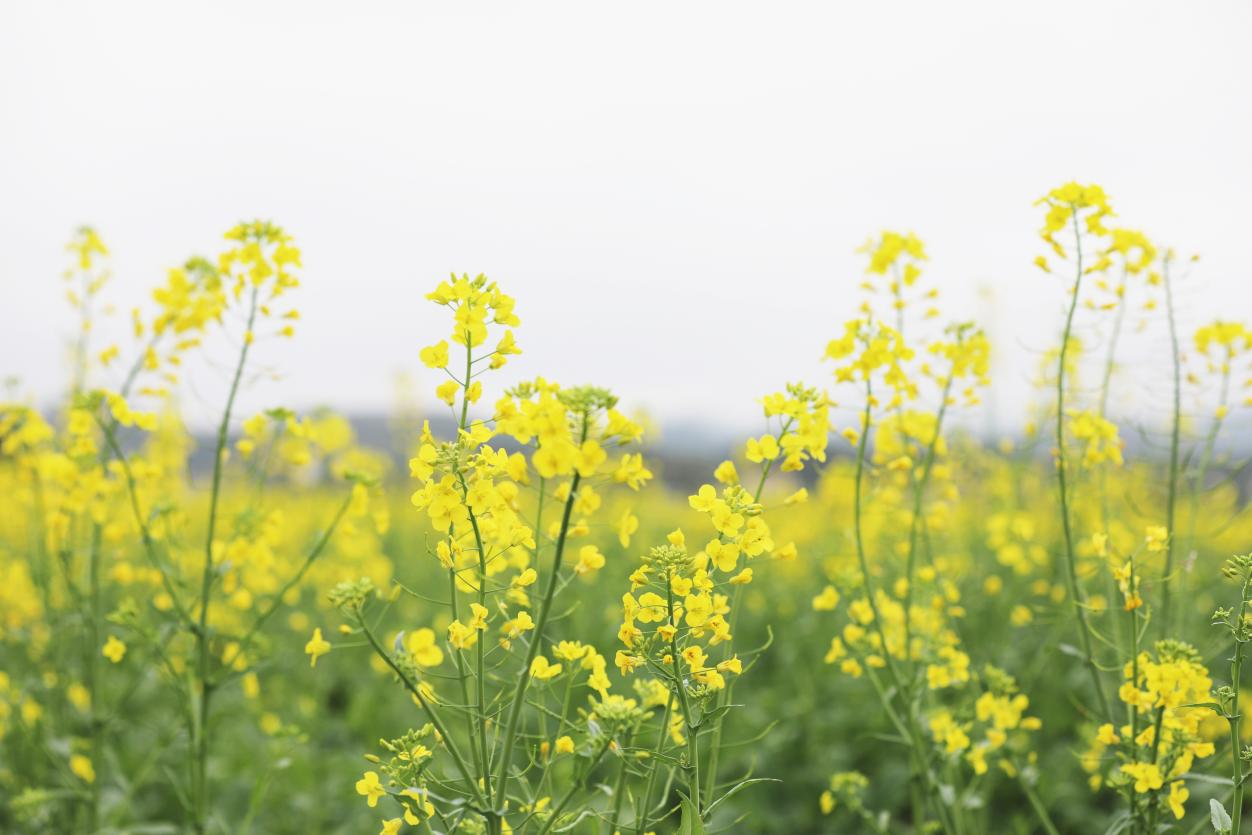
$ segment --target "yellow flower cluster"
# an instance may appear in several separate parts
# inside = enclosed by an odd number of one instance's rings
[[[914,357],[914,350],[906,344],[900,331],[884,324],[862,319],[846,322],[843,335],[828,344],[824,357],[836,362],[835,377],[838,382],[852,382],[859,379],[868,386],[874,373],[883,370],[884,380],[894,393],[893,399],[887,404],[887,408],[895,408],[906,400],[913,399],[917,392],[916,385],[907,375],[903,365]]]
[[[989,666],[979,677],[986,689],[976,697],[971,710],[967,705],[956,711],[946,708],[938,708],[930,714],[928,721],[929,732],[945,757],[963,757],[977,776],[988,772],[988,756],[996,755],[999,767],[1010,776],[1016,776],[1019,766],[1016,755],[1029,751],[1026,732],[1038,730],[1041,726],[1040,719],[1024,714],[1029,705],[1028,697],[1018,691],[1015,681],[1003,671]]]
[[[1068,257],[1066,250],[1054,237],[1073,223],[1076,228],[1081,220],[1088,234],[1101,236],[1109,233],[1104,221],[1114,213],[1103,190],[1099,185],[1083,185],[1071,182],[1051,190],[1035,203],[1046,207],[1045,222],[1039,234],[1059,258],[1064,259]],[[1046,271],[1049,265],[1042,256],[1035,262]]]
[[[890,299],[891,315],[897,323],[897,328],[902,330],[904,314],[910,302],[910,290],[917,297],[919,280],[922,274],[921,264],[927,260],[923,242],[912,232],[904,233],[886,230],[865,243],[858,251],[868,257],[866,272],[869,278],[861,284],[861,289],[872,295],[879,289],[873,279],[880,277],[886,281],[885,289]],[[917,298],[927,305],[924,315],[925,319],[936,318],[939,314],[933,303],[939,291],[932,287]],[[873,313],[870,301],[862,303],[861,311],[868,318]]]
[[[1143,652],[1126,664],[1118,698],[1130,709],[1131,720],[1119,728],[1107,722],[1097,729],[1091,746],[1083,758],[1083,767],[1093,773],[1092,787],[1097,788],[1106,781],[1111,788],[1152,795],[1150,802],[1162,802],[1178,818],[1183,817],[1183,804],[1188,794],[1180,778],[1192,770],[1195,759],[1213,756],[1216,747],[1203,735],[1201,726],[1206,714],[1203,704],[1212,701],[1212,682],[1196,651],[1190,645],[1174,640],[1163,640],[1156,645],[1155,653]],[[1104,776],[1107,751],[1118,765]],[[1166,783],[1170,783],[1168,795],[1159,795]]]
[[[1106,463],[1116,466],[1123,465],[1122,444],[1116,424],[1102,417],[1096,411],[1088,410],[1071,412],[1069,416],[1069,435],[1080,445],[1082,465],[1089,468]]]

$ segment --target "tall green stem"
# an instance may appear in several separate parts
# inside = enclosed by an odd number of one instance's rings
[[[1246,625],[1249,591],[1252,586],[1252,575],[1245,573],[1238,618],[1235,623],[1234,633],[1235,641],[1234,655],[1231,660],[1231,687],[1233,691],[1228,719],[1230,731],[1232,766],[1232,779],[1234,784],[1231,815],[1233,835],[1240,835],[1244,792],[1243,762],[1241,755],[1241,710],[1240,705],[1241,675],[1244,647],[1247,640]]]
[[[470,705],[468,677],[462,652],[460,648],[454,648],[452,655],[456,669],[462,705]],[[467,734],[470,743],[471,755],[476,764],[481,765],[482,761],[478,746],[478,739],[475,729],[475,717],[467,711],[465,715]],[[451,615],[454,620],[459,620],[459,611],[457,577],[457,570],[454,564],[449,570],[449,587]]]
[[[897,688],[902,689],[902,681],[889,648],[876,598],[876,591],[871,575],[866,553],[862,528],[862,512],[864,468],[871,427],[873,393],[871,381],[867,374],[865,382],[865,404],[862,415],[862,430],[858,440],[854,479],[854,537],[857,556],[862,575],[867,600],[873,616],[873,624],[881,642],[882,653],[893,682]]]
[[[625,794],[625,786],[628,773],[627,766],[627,758],[624,752],[619,752],[620,761],[618,776],[613,790],[614,804],[612,815],[609,821],[609,833],[615,833],[619,832],[619,822]],[[631,737],[627,736],[625,745],[629,747],[631,743]]]
[[[1137,688],[1139,681],[1139,634],[1137,609],[1130,609],[1128,613],[1130,620],[1131,658],[1131,680]],[[1128,704],[1127,709],[1131,734],[1126,742],[1133,761],[1139,733],[1139,711],[1137,705]],[[1132,835],[1138,826],[1138,815],[1137,792],[1127,791],[1129,801],[1132,825]],[[1132,559],[1130,567],[1129,589],[1132,596],[1136,593],[1136,575],[1135,566]]]
[[[471,747],[477,759],[485,796],[491,798],[490,755],[487,742],[485,653],[485,640],[480,640],[476,642],[475,663],[475,696],[476,704],[474,716],[469,721],[471,736]],[[473,375],[472,335],[467,329],[464,333],[465,347],[465,377],[462,383],[462,403],[458,426],[461,433],[468,429],[469,392]],[[475,539],[479,568],[477,583],[477,603],[485,607],[486,557],[476,516],[471,509],[469,515]],[[493,835],[501,830],[498,815],[488,814],[488,830]],[[458,475],[462,492],[462,500],[468,509],[468,486],[463,475]],[[463,694],[465,690],[463,666],[460,674]],[[477,729],[477,741],[473,740],[475,725]],[[457,591],[453,588],[453,601]]]
[[[1170,272],[1170,261],[1168,255],[1163,259],[1162,270],[1170,338],[1173,374],[1173,388],[1172,419],[1166,513],[1167,540],[1162,585],[1162,637],[1171,634],[1172,609],[1172,593],[1176,536],[1175,521],[1178,489],[1181,424],[1181,358],[1175,320],[1175,313]]]
[[[1115,314],[1113,331],[1108,344],[1100,391],[1098,414],[1103,420],[1108,418],[1108,403],[1115,364],[1116,350],[1123,326],[1126,310],[1125,294],[1127,285],[1128,270],[1123,266],[1122,275],[1117,292],[1117,309]],[[1102,469],[1099,474],[1101,509],[1101,527],[1106,536],[1109,528],[1110,508],[1108,485],[1108,469]]]
[[[380,644],[359,611],[356,615],[358,626],[377,655],[382,658],[397,676],[427,715],[453,759],[458,771],[466,784],[468,793],[485,809],[488,803],[470,769],[436,710],[417,684],[402,670],[397,666],[391,656]]]
[[[476,665],[476,710],[484,794],[491,797],[490,753],[487,741],[486,691],[485,640],[479,640],[477,644]],[[485,608],[487,571],[486,558],[483,542],[477,519],[471,509],[469,515],[478,553],[479,575],[477,579],[479,605]],[[489,816],[489,827],[493,832],[500,828],[498,820],[493,816]],[[468,490],[462,478],[463,498],[468,502]]]
[[[932,473],[952,386],[955,380],[955,363],[945,381],[941,394],[941,401],[937,414],[933,433],[926,450],[922,473],[914,484],[912,513],[910,524],[906,570],[906,586],[903,604],[904,616],[905,653],[908,659],[912,661],[911,640],[911,606],[913,597],[918,533],[922,516],[924,495]]]
[[[1189,506],[1187,542],[1189,551],[1195,548],[1199,515],[1199,499],[1206,486],[1208,470],[1213,460],[1216,441],[1223,423],[1229,397],[1230,375],[1230,354],[1223,365],[1218,410],[1206,434],[1198,468],[1191,486]]]
[[[648,830],[652,812],[651,805],[651,800],[655,785],[656,776],[660,767],[659,756],[663,751],[668,733],[674,700],[672,693],[667,699],[666,706],[662,716],[648,779],[641,800],[640,812],[637,816],[635,828],[637,835],[641,835]]]
[[[600,746],[595,755],[589,763],[583,777],[575,781],[553,808],[552,812],[540,830],[538,835],[546,835],[553,827],[566,807],[577,792],[584,787],[588,779],[608,749],[611,740],[606,740],[604,744]]]
[[[1055,440],[1057,448],[1057,477],[1065,550],[1067,577],[1070,595],[1079,625],[1080,638],[1089,672],[1103,714],[1112,722],[1112,713],[1093,653],[1090,625],[1087,617],[1085,596],[1079,583],[1069,507],[1068,480],[1064,435],[1066,363],[1075,314],[1078,304],[1083,274],[1083,260],[1077,208],[1070,206],[1076,243],[1077,269],[1060,348],[1056,389],[1056,411]]]
[[[580,474],[575,471],[564,507],[549,578],[539,610],[532,639],[529,644],[524,665],[519,675],[506,721],[501,758],[497,767],[495,805],[501,809],[505,801],[508,778],[508,766],[516,740],[520,716],[531,677],[529,671],[541,645],[560,577],[560,573],[572,512],[581,478]],[[590,422],[590,415],[583,415],[580,444],[586,440]],[[542,536],[542,531],[536,531],[536,537]]]
[[[102,530],[99,524],[93,522],[91,534],[89,576],[90,623],[86,673],[88,678],[88,688],[91,694],[90,715],[90,740],[92,761],[95,766],[101,765],[103,743],[103,721],[101,714],[102,695],[99,691],[101,681],[100,668],[103,609],[100,578],[100,557]],[[100,783],[94,779],[90,786],[90,795],[88,815],[91,831],[95,831],[99,826]]]
[[[691,777],[688,782],[688,787],[691,794],[691,800],[698,817],[702,817],[703,813],[701,794],[697,729],[692,726],[693,717],[690,707],[685,680],[681,670],[682,658],[678,650],[676,640],[676,631],[670,637],[670,649],[673,666],[674,686],[677,692],[687,728],[688,768],[691,772]],[[667,623],[675,624],[674,609],[674,595],[671,582],[666,583],[667,604]]]
[[[213,582],[213,554],[223,466],[232,412],[251,344],[253,329],[258,308],[258,288],[253,287],[250,294],[250,304],[244,341],[235,370],[216,438],[201,589],[199,618],[196,633],[198,653],[198,681],[200,686],[199,723],[197,728],[195,752],[196,768],[196,813],[195,830],[200,833],[205,833],[209,806],[209,791],[207,775],[208,739],[207,727],[210,711],[212,684],[209,679],[210,644],[208,626],[208,614]]]

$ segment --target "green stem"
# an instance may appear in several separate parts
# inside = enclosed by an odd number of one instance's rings
[[[674,686],[677,691],[687,728],[687,740],[689,767],[692,775],[688,782],[691,800],[698,817],[702,816],[703,812],[699,772],[699,755],[696,728],[692,726],[693,715],[691,711],[684,677],[681,670],[682,658],[677,649],[676,632],[670,636],[670,644],[673,667]],[[671,582],[666,582],[667,602],[667,622],[671,624],[675,623],[674,612],[674,597]]]
[[[1107,418],[1107,407],[1111,386],[1111,381],[1115,365],[1115,353],[1123,326],[1126,308],[1125,301],[1125,292],[1127,284],[1127,273],[1124,268],[1118,290],[1117,312],[1114,319],[1114,327],[1110,339],[1103,372],[1099,403],[1099,415]]]
[[[554,741],[562,736],[568,721],[569,712],[571,704],[576,670],[572,666],[565,675],[566,683],[562,703],[562,709],[555,732],[552,737]],[[550,776],[554,755],[550,752],[545,761],[543,770],[537,783],[538,791],[542,793],[544,784],[546,785]],[[546,738],[546,720],[545,722],[544,733]]]
[[[1019,782],[1022,786],[1024,792],[1045,831],[1049,835],[1059,835],[1059,832],[1052,820],[1046,808],[1032,787],[1021,777],[1019,771]]]
[[[523,667],[520,673],[508,714],[503,741],[502,755],[497,767],[496,788],[496,805],[501,808],[505,800],[508,777],[508,766],[516,740],[518,724],[530,678],[530,667],[539,650],[559,582],[562,563],[573,507],[580,482],[581,475],[575,471],[563,510],[561,523],[548,582],[539,610],[539,614]],[[583,415],[580,443],[585,442],[589,427],[590,415]],[[542,531],[535,531],[536,537],[542,536]]]
[[[1125,294],[1127,283],[1127,269],[1123,266],[1122,276],[1117,293],[1117,309],[1114,320],[1114,325],[1107,351],[1100,391],[1098,413],[1103,420],[1108,418],[1108,401],[1115,364],[1116,349],[1123,326],[1126,309]],[[1100,469],[1099,478],[1101,521],[1101,529],[1107,535],[1109,529],[1110,507],[1108,488],[1108,469]]]
[[[490,767],[490,753],[487,740],[485,640],[478,640],[475,654],[475,721],[471,722],[471,737],[473,725],[477,726],[477,744],[470,740],[478,758],[484,796],[492,797]],[[485,607],[486,557],[481,534],[475,514],[468,507],[468,486],[463,475],[458,473],[462,494],[462,501],[466,505],[474,534],[478,557],[479,571],[477,582],[477,592],[478,604]],[[462,384],[462,405],[458,427],[463,433],[468,427],[469,390],[473,374],[473,357],[471,332],[467,329],[464,334],[466,352],[465,378]],[[499,815],[490,811],[487,816],[488,829],[491,835],[497,835],[501,829]]]
[[[942,425],[948,405],[951,389],[954,383],[956,369],[954,364],[946,379],[942,390],[940,407],[937,412],[934,431],[926,450],[926,455],[921,476],[914,485],[912,516],[910,522],[909,543],[906,567],[906,585],[903,605],[904,613],[905,652],[908,659],[912,661],[911,642],[911,609],[916,561],[917,541],[924,497],[936,458],[938,443],[941,437]]]
[[[480,639],[477,643],[476,664],[476,707],[480,754],[482,768],[481,772],[484,783],[484,795],[491,797],[490,753],[487,741],[485,641]],[[479,605],[485,608],[487,572],[486,559],[483,542],[477,520],[471,509],[469,515],[478,551],[479,573],[477,585]],[[489,827],[493,833],[500,828],[497,818],[493,814],[488,816]],[[469,490],[462,480],[466,498]]]
[[[873,616],[873,623],[880,640],[882,653],[893,683],[903,693],[902,681],[889,648],[876,600],[876,590],[872,579],[864,545],[862,526],[862,500],[865,460],[871,429],[872,405],[873,397],[871,380],[867,374],[865,382],[866,398],[862,418],[862,429],[857,448],[854,479],[854,537],[856,551],[867,599]]]
[[[190,612],[186,609],[178,595],[172,579],[156,552],[155,541],[139,503],[137,482],[129,462],[122,451],[112,428],[107,423],[97,419],[97,423],[103,431],[106,442],[122,468],[133,517],[138,525],[147,558],[160,575],[163,587],[171,599],[174,608],[180,619],[194,633],[196,623]]]
[[[1173,405],[1166,515],[1167,538],[1162,587],[1162,636],[1171,635],[1173,570],[1176,538],[1175,521],[1179,475],[1179,463],[1181,424],[1181,358],[1175,320],[1175,312],[1169,268],[1170,263],[1167,255],[1163,262],[1162,274],[1165,291],[1173,368]]]
[[[1139,687],[1139,632],[1136,609],[1128,610],[1130,621],[1132,681],[1135,687]],[[1139,711],[1137,705],[1127,704],[1127,710],[1130,721],[1131,733],[1126,745],[1131,760],[1136,759],[1135,754],[1139,732]],[[1132,834],[1138,823],[1138,793],[1128,792],[1132,825]],[[1135,595],[1136,568],[1132,560],[1129,583],[1130,595]],[[1155,761],[1155,748],[1152,759]]]
[[[390,667],[427,715],[451,755],[458,770],[467,787],[467,791],[484,810],[488,808],[488,803],[470,769],[436,710],[420,689],[395,663],[391,656],[379,643],[376,637],[366,623],[363,616],[358,612],[356,617],[358,625],[373,649]]]
[[[620,762],[619,771],[613,792],[614,796],[614,807],[609,823],[609,833],[617,833],[623,800],[625,795],[625,787],[627,772],[627,760],[624,752],[619,752]],[[629,734],[625,741],[626,747],[630,746],[632,738]]]
[[[610,741],[606,740],[588,766],[583,778],[574,782],[556,805],[548,819],[540,830],[538,835],[546,835],[552,828],[576,792],[584,787],[588,779],[608,749]]]
[[[90,714],[90,735],[91,757],[94,767],[102,766],[103,740],[103,721],[101,715],[102,693],[98,692],[101,682],[100,667],[103,612],[100,578],[100,558],[102,530],[100,525],[93,522],[90,548],[89,569],[90,628],[87,662],[88,689],[91,693]],[[90,796],[88,814],[90,829],[94,832],[99,826],[100,780],[93,780],[90,786]]]
[[[200,686],[199,719],[197,730],[195,752],[196,766],[196,811],[195,830],[200,833],[205,833],[209,806],[209,789],[207,775],[209,736],[207,732],[212,688],[209,676],[210,645],[208,627],[208,614],[213,582],[213,550],[224,459],[227,443],[231,416],[252,340],[252,333],[258,308],[258,288],[253,287],[250,296],[250,304],[244,341],[235,370],[216,438],[201,587],[199,620],[196,632],[198,655],[197,675]]]
[[[642,798],[641,810],[635,827],[637,835],[642,835],[649,830],[650,819],[652,814],[651,803],[652,794],[654,790],[656,777],[660,767],[659,755],[663,752],[668,731],[673,704],[673,694],[667,698],[666,706],[662,716],[648,780]]]
[[[1062,520],[1069,591],[1078,622],[1080,637],[1089,673],[1103,714],[1111,722],[1113,716],[1093,654],[1090,624],[1087,617],[1085,596],[1079,583],[1070,517],[1064,431],[1064,417],[1066,360],[1083,277],[1081,238],[1077,208],[1071,207],[1076,244],[1077,269],[1060,348],[1056,389],[1056,415],[1055,438],[1057,449],[1057,478]]]
[[[1213,459],[1216,441],[1221,428],[1229,397],[1230,369],[1230,355],[1223,366],[1219,402],[1219,411],[1211,424],[1205,440],[1199,466],[1192,484],[1190,495],[1187,542],[1189,551],[1194,549],[1197,533],[1200,495],[1205,489],[1208,471]]]
[[[1241,754],[1241,709],[1240,705],[1241,675],[1244,645],[1246,641],[1246,623],[1249,589],[1252,584],[1252,575],[1245,575],[1238,618],[1234,625],[1235,649],[1231,662],[1231,684],[1233,695],[1228,713],[1231,745],[1233,792],[1231,816],[1232,820],[1231,832],[1235,835],[1241,834],[1241,823],[1244,789],[1244,779]]]
[[[865,664],[866,674],[874,688],[886,715],[903,739],[909,743],[910,756],[914,773],[912,777],[913,782],[922,784],[926,798],[932,803],[943,830],[949,834],[958,831],[950,816],[944,802],[935,789],[926,761],[924,744],[910,714],[908,723],[900,716],[873,668]],[[924,805],[914,808],[913,828],[916,833],[928,832]]]
[[[452,654],[457,673],[462,705],[470,705],[468,677],[463,656],[463,650],[454,647]],[[478,745],[478,739],[475,729],[474,717],[467,711],[465,717],[468,738],[470,743],[472,759],[480,766],[482,761]],[[457,578],[457,571],[455,564],[449,570],[449,584],[451,613],[454,620],[459,620],[459,612]]]

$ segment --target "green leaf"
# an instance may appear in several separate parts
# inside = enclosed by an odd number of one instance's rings
[[[1132,823],[1132,819],[1129,812],[1123,811],[1114,818],[1103,835],[1117,835],[1129,829]]]
[[[770,782],[779,783],[783,781],[773,778],[752,778],[741,781],[729,789],[706,808],[706,814],[711,816],[714,810],[723,802],[741,790],[753,784],[759,783]]]
[[[1220,714],[1224,713],[1220,704],[1213,702],[1201,702],[1199,703],[1192,703],[1181,705],[1178,708],[1208,708]]]
[[[1228,835],[1231,831],[1233,825],[1233,821],[1221,802],[1214,798],[1210,800],[1210,808],[1211,822],[1215,830],[1218,835]]]
[[[661,753],[651,749],[639,748],[626,749],[626,753],[639,754],[646,753],[646,760],[658,761],[673,766],[677,766],[681,765],[679,758],[673,756],[665,753]]]
[[[1234,787],[1234,782],[1230,777],[1192,772],[1186,773],[1178,777],[1188,782],[1199,782],[1222,786],[1228,789]]]
[[[705,712],[701,717],[697,727],[701,727],[706,723],[710,721],[720,719],[732,709],[743,706],[738,704],[726,704]]]
[[[680,793],[681,801],[681,817],[677,835],[707,835],[703,822],[693,803],[687,796]]]

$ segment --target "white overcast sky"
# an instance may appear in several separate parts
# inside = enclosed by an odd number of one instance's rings
[[[293,343],[262,342],[261,358],[282,380],[250,388],[244,408],[281,404],[381,411],[393,401],[397,373],[413,372],[424,390],[439,381],[416,361],[419,348],[444,336],[448,321],[422,295],[450,271],[485,272],[518,298],[520,356],[510,372],[605,385],[664,419],[742,426],[755,414],[754,398],[790,379],[828,380],[819,354],[853,307],[862,264],[855,248],[879,228],[911,229],[925,239],[947,313],[984,320],[998,343],[996,413],[1017,416],[1038,354],[1054,342],[1064,299],[1063,280],[1035,271],[1037,195],[1068,178],[1101,182],[1123,221],[1204,258],[1181,292],[1187,325],[1215,315],[1249,316],[1252,168],[1252,5],[1245,2],[594,3],[6,2],[0,5],[0,376],[21,378],[21,391],[46,404],[63,388],[69,317],[59,287],[64,241],[78,223],[97,225],[112,248],[116,282],[109,297],[124,311],[189,254],[216,252],[222,231],[241,218],[272,217],[295,234],[305,253],[301,332]],[[188,411],[206,410],[220,389],[220,365],[189,368]],[[1148,379],[1161,361],[1159,321],[1132,349]]]

